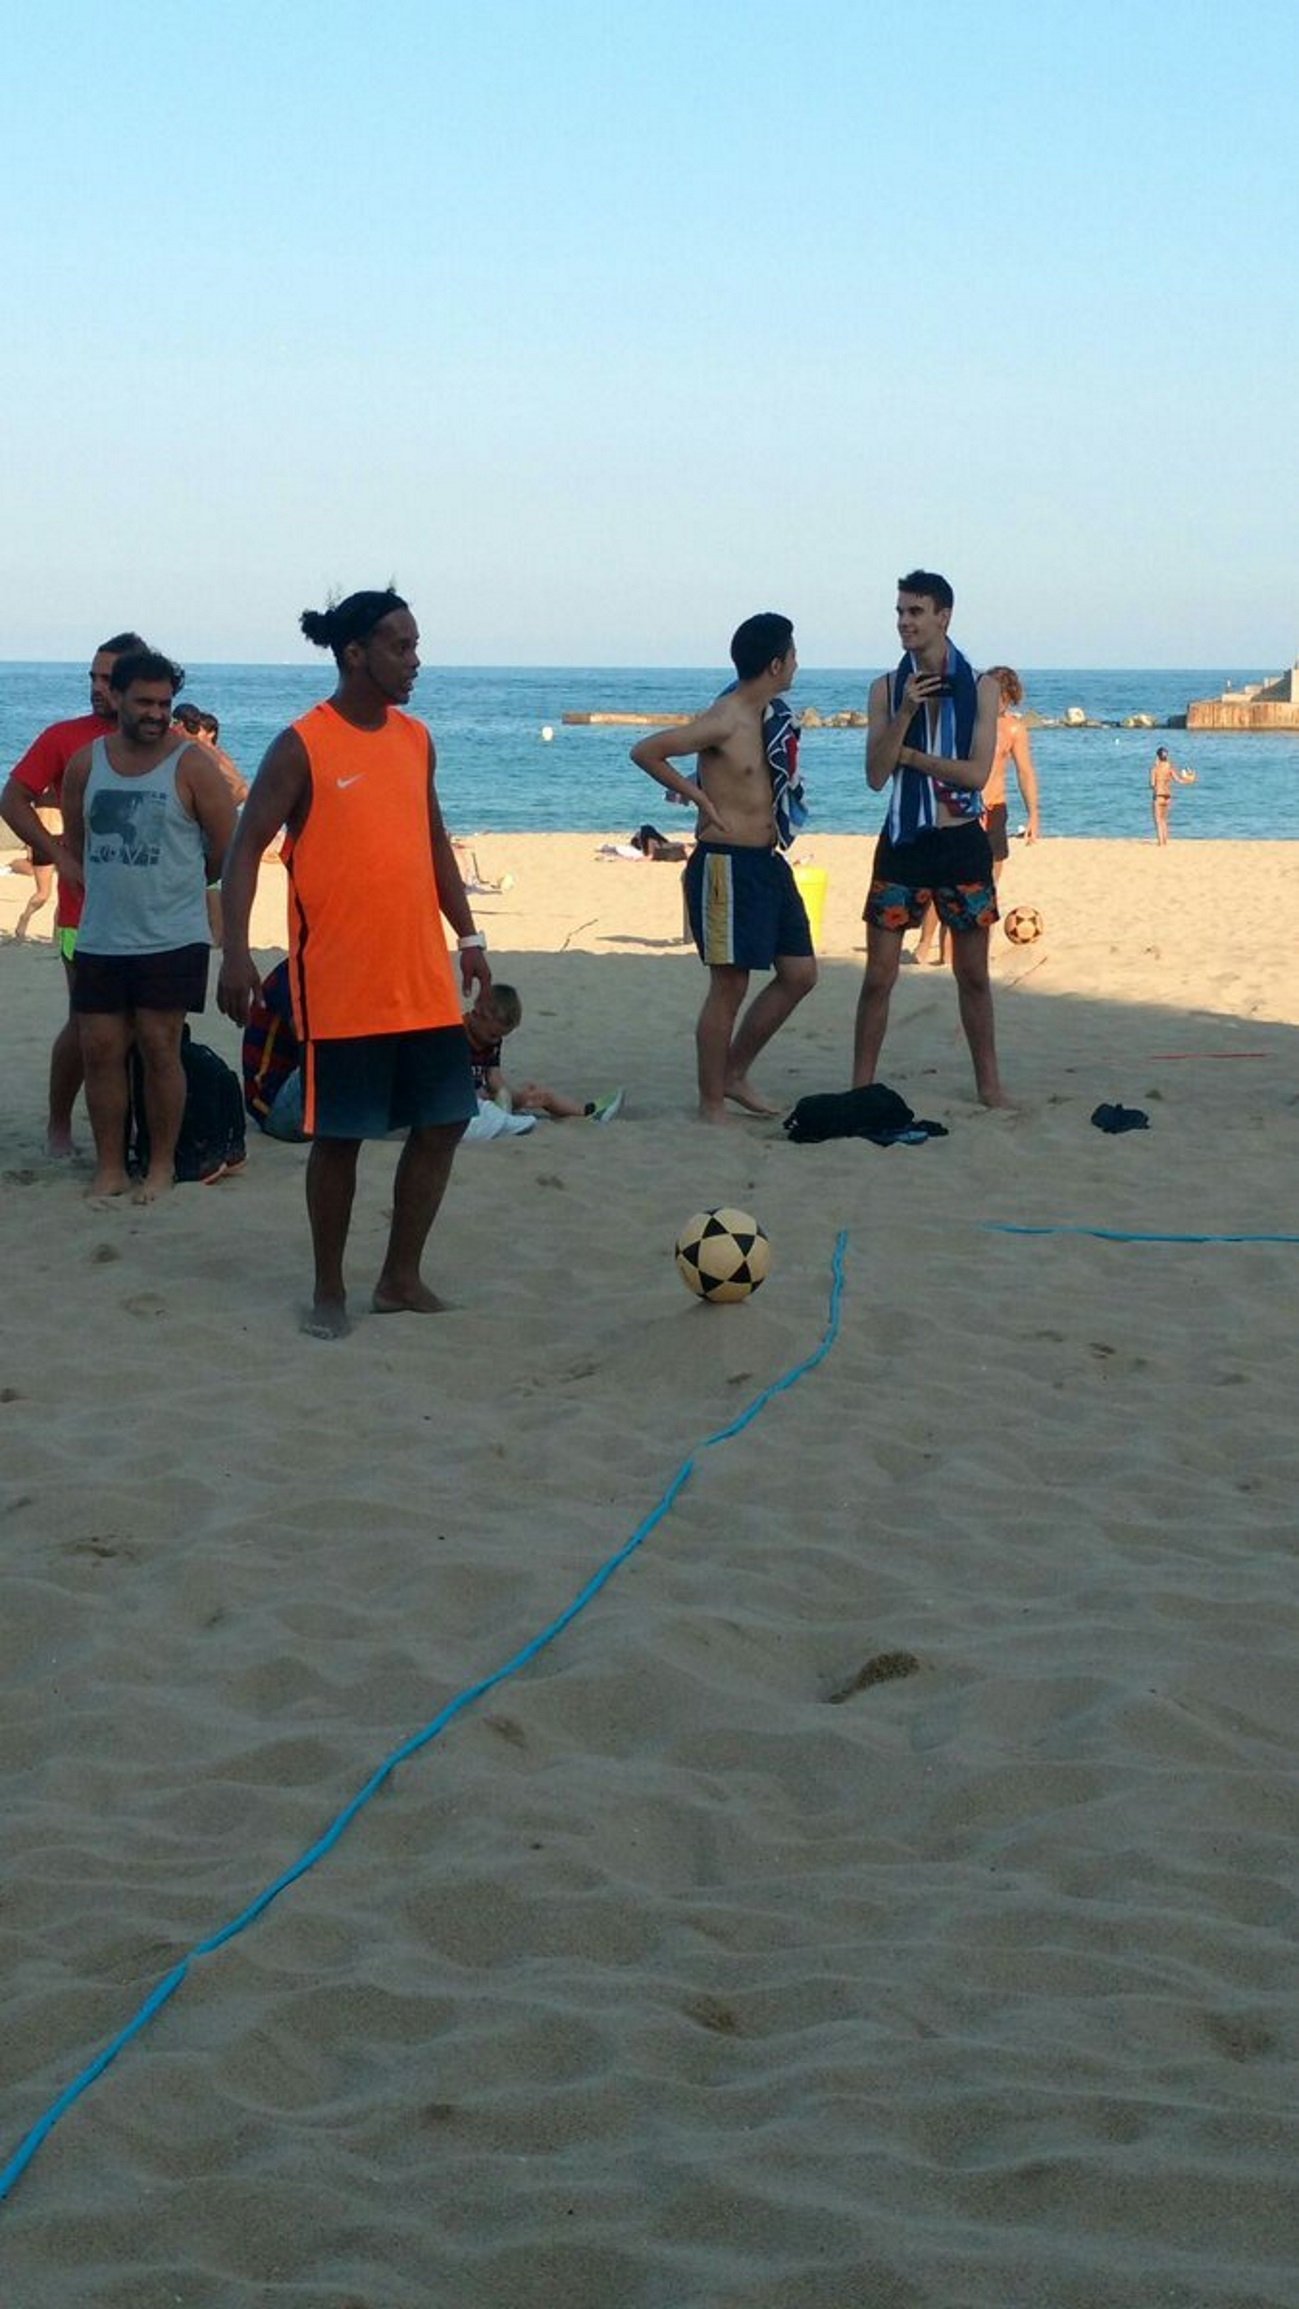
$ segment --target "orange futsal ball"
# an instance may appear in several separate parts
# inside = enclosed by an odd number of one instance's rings
[[[1042,915],[1036,907],[1023,905],[1012,909],[1005,919],[1004,928],[1007,939],[1017,945],[1027,945],[1036,941],[1043,935],[1045,926]]]

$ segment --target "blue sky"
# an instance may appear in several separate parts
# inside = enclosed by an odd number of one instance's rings
[[[793,615],[807,664],[877,664],[891,643],[893,581],[914,562],[943,569],[957,589],[956,633],[974,657],[1040,665],[1282,665],[1299,653],[1293,381],[1299,361],[1293,121],[1299,14],[1291,5],[957,4],[910,11],[844,4],[478,0],[473,5],[129,4],[69,2],[7,48],[8,240],[0,657],[80,657],[101,632],[132,623],[183,658],[289,660],[306,654],[295,619],[331,591],[396,579],[419,613],[430,663],[716,663],[738,617],[769,605]]]

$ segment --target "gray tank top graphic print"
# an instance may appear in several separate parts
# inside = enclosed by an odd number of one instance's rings
[[[85,903],[78,938],[79,951],[98,954],[158,953],[210,940],[205,894],[205,855],[202,831],[176,794],[176,769],[184,747],[178,747],[144,776],[127,778],[112,769],[103,739],[94,742],[85,794]]]

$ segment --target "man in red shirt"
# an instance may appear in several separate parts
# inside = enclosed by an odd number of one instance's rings
[[[109,681],[118,657],[147,647],[135,632],[116,634],[96,651],[90,670],[90,713],[47,727],[11,771],[0,797],[0,815],[38,861],[53,863],[59,876],[55,927],[70,994],[73,956],[83,900],[81,865],[37,815],[37,802],[60,806],[64,773],[76,752],[116,727],[117,716]],[[65,1157],[72,1154],[72,1111],[83,1077],[79,1030],[70,1012],[53,1043],[50,1065],[47,1153]]]

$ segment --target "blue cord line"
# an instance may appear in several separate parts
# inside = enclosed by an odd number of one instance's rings
[[[762,1390],[749,1406],[727,1425],[705,1438],[672,1478],[656,1506],[553,1621],[496,1670],[460,1692],[428,1724],[393,1751],[311,1847],[232,1920],[200,1941],[153,1989],[132,2018],[65,2089],[30,2130],[0,2173],[0,2203],[4,2202],[60,2119],[183,1985],[194,1961],[211,1955],[257,1920],[280,1895],[324,1858],[397,1767],[419,1752],[476,1702],[525,1667],[560,1636],[666,1517],[695,1470],[698,1454],[734,1438],[755,1420],[768,1403],[818,1367],[834,1347],[840,1328],[847,1232],[840,1232],[834,1249],[829,1314],[822,1341],[807,1358]]]
[[[986,1229],[1014,1235],[1033,1236],[1070,1235],[1123,1243],[1212,1244],[1299,1244],[1299,1235],[1283,1233],[1197,1234],[1189,1233],[1133,1232],[1095,1227],[1067,1225],[1030,1225],[984,1222]]]

